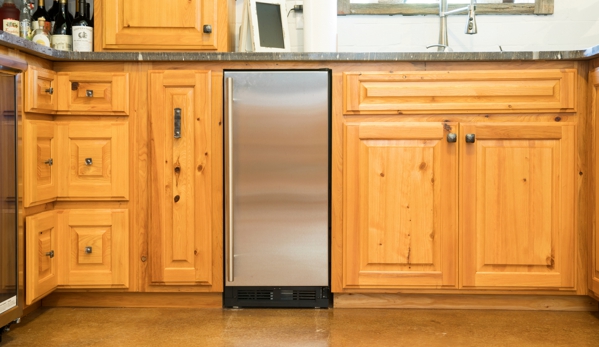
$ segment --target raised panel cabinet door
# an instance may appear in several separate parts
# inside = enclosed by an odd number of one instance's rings
[[[58,211],[47,211],[32,216],[26,217],[26,264],[25,303],[29,305],[49,294],[58,286],[58,275],[59,269],[58,258],[61,254],[58,242],[59,232]]]
[[[57,74],[58,94],[58,110],[60,114],[109,115],[129,115],[129,78],[128,73],[120,72],[62,72]]]
[[[128,211],[121,209],[104,209],[76,210],[72,209],[64,212],[64,230],[60,235],[61,248],[64,254],[61,258],[60,284],[66,286],[92,288],[96,287],[100,288],[104,287],[127,288],[129,284],[129,234]]]
[[[589,264],[590,271],[589,282],[589,289],[599,296],[599,232],[596,226],[593,231],[590,248],[591,260]],[[591,114],[591,119],[597,119],[599,116],[599,69],[596,69],[589,74],[589,88],[591,95],[591,106],[590,110]],[[599,172],[599,160],[595,159],[595,173]],[[599,144],[599,137],[595,136],[595,149]],[[599,187],[596,187],[595,196],[597,199],[599,196]],[[596,204],[596,216],[599,215],[599,204]],[[597,134],[597,130],[599,126],[599,122],[595,122],[596,127],[595,130],[595,134]]]
[[[344,139],[343,217],[344,221],[343,280],[344,288],[457,287],[457,162],[458,144],[453,142],[457,132],[456,123],[384,123],[354,123],[345,126]]]
[[[58,123],[58,130],[60,141],[60,160],[62,164],[59,168],[59,197],[66,199],[95,199],[128,200],[129,194],[129,164],[128,121],[106,121],[84,122],[75,121]]]
[[[575,261],[576,257],[575,236],[576,169],[575,126],[571,124],[547,123],[504,123],[500,124],[462,124],[460,130],[461,140],[464,144],[460,153],[460,205],[461,285],[465,288],[478,287],[501,288],[573,288],[575,284]]]
[[[102,14],[104,30],[102,37],[102,50],[193,50],[226,50],[226,47],[219,46],[218,41],[226,38],[226,23],[228,0],[197,0],[175,1],[151,0],[108,0],[103,2]]]
[[[28,69],[25,73],[25,112],[48,113],[55,113],[57,109],[57,86],[56,73],[53,71],[33,66],[30,65]]]
[[[26,207],[54,200],[56,199],[58,192],[58,167],[60,163],[58,156],[58,143],[56,126],[53,121],[35,120],[25,120],[24,123],[24,189],[24,204]]]
[[[212,245],[213,233],[220,232],[212,229],[211,155],[210,94],[210,71],[149,71],[149,78],[151,137],[151,200],[149,245],[150,281],[155,284],[192,285],[212,285]]]

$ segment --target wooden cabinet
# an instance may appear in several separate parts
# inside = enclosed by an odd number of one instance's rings
[[[576,122],[561,122],[560,116],[540,121],[538,114],[510,119],[504,114],[501,121],[466,114],[482,111],[495,113],[552,111],[571,112],[576,110],[574,80],[575,70],[563,70],[450,72],[346,73],[343,77],[343,113],[348,116],[343,122],[342,161],[342,237],[340,261],[336,271],[342,271],[336,291],[424,288],[516,290],[527,289],[576,290]],[[429,116],[390,117],[386,114],[430,112]],[[465,115],[445,115],[462,111]]]
[[[575,186],[575,125],[555,123],[462,124],[460,130],[462,136],[474,135],[473,143],[466,143],[460,155],[461,173],[460,201],[462,282],[462,287],[498,287],[573,288],[575,284]]]
[[[61,255],[58,246],[58,216],[56,211],[48,211],[32,216],[26,218],[26,304],[29,305],[47,295],[57,288],[58,284],[58,260],[57,255]]]
[[[58,129],[60,145],[59,168],[60,184],[59,182],[58,196],[63,198],[127,200],[129,195],[129,186],[128,181],[129,175],[128,164],[129,160],[128,123],[121,121],[99,121],[93,122],[74,121],[70,122],[59,122]]]
[[[213,206],[213,182],[211,158],[212,154],[210,71],[149,71],[149,79],[152,163],[150,180],[151,188],[150,197],[151,205],[149,228],[149,254],[150,280],[151,284],[172,285],[198,285],[222,287],[222,284],[214,281],[215,275],[222,280],[222,274],[213,273],[215,258],[219,260],[222,270],[222,253],[217,249],[213,249],[213,238],[222,239],[222,231],[213,228],[211,216],[219,206]],[[180,117],[180,137],[174,135],[175,117]]]
[[[128,211],[119,209],[94,209],[92,210],[58,210],[43,212],[26,218],[26,301],[28,305],[44,297],[59,287],[92,288],[128,288],[129,271]]]
[[[235,10],[234,0],[199,0],[177,1],[147,0],[105,0],[100,5],[102,10],[98,10],[98,2],[95,7],[96,17],[96,22],[101,25],[95,36],[95,51],[110,50],[175,50],[192,51],[197,50],[224,51],[231,50],[229,46],[231,41],[228,25],[230,19],[234,22],[234,17],[229,19],[229,13],[234,14]]]
[[[55,200],[58,194],[58,172],[56,164],[61,162],[58,159],[58,143],[56,129],[56,125],[53,121],[35,120],[26,120],[24,123],[24,141],[28,145],[24,147],[25,152],[24,157],[24,169],[27,174],[24,177],[25,184],[24,195],[24,205],[27,207],[49,201]]]
[[[599,296],[599,229],[595,226],[592,235],[589,252],[590,255],[589,260],[589,289],[597,296]],[[599,122],[597,122],[599,115],[599,69],[596,69],[590,72],[589,77],[590,103],[589,113],[591,114],[591,119],[595,120],[594,125],[595,127],[594,132],[595,152],[599,147]],[[594,164],[595,174],[595,182],[597,182],[597,175],[599,172],[599,159],[596,155]],[[595,186],[595,200],[597,203],[599,196],[599,186]],[[599,204],[595,203],[595,221],[599,213]]]
[[[25,111],[29,112],[44,113],[55,113],[57,110],[57,81],[56,74],[54,71],[33,66],[29,66],[28,70],[25,73]]]
[[[436,287],[457,287],[457,143],[447,141],[447,136],[456,136],[455,124],[441,123],[365,123],[347,125],[345,129],[344,158],[344,218],[346,245],[344,257],[344,286],[348,288],[415,287],[435,286]]]
[[[31,67],[25,74],[26,86],[25,111],[35,113],[65,115],[108,115],[121,116],[129,114],[129,73],[115,72],[100,72],[96,71],[80,72],[62,72],[58,73],[43,68]]]

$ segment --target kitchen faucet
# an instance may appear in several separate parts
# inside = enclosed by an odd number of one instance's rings
[[[448,5],[447,0],[440,0],[439,5],[440,26],[439,39],[439,43],[434,45],[427,46],[427,48],[434,47],[438,47],[438,51],[442,52],[446,51],[449,47],[448,43],[447,22],[447,15],[458,14],[465,11],[468,11],[468,16],[467,23],[465,31],[466,34],[472,35],[477,33],[477,27],[475,17],[475,11],[476,9],[475,0],[471,0],[470,5],[460,8],[448,11]]]

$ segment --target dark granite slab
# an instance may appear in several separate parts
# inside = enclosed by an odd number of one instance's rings
[[[311,61],[329,61],[333,62],[352,61],[481,61],[543,60],[584,60],[599,57],[599,45],[585,50],[562,51],[494,52],[364,52],[357,53],[343,52],[301,53],[263,53],[175,52],[98,52],[86,53],[57,51],[10,34],[0,31],[0,45],[16,49],[43,58],[53,61],[173,61]]]

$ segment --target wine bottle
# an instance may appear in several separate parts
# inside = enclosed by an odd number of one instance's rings
[[[8,33],[18,36],[20,35],[19,25],[20,11],[15,5],[14,0],[5,0],[3,4],[0,8],[0,20],[2,23],[2,30]]]
[[[86,3],[86,5],[87,17],[88,21],[93,28],[94,26],[94,22],[93,17],[91,11],[91,5],[90,3]]]
[[[54,29],[53,27],[51,42],[51,46],[53,49],[65,51],[72,51],[72,22],[69,18],[69,14],[67,6],[67,0],[60,0],[59,6],[59,10],[55,18]]]
[[[27,0],[23,1],[23,6],[20,15],[19,21],[20,33],[20,37],[27,39],[31,39],[31,6],[33,5]]]
[[[54,32],[53,31],[54,25],[54,21],[56,16],[58,12],[60,7],[59,2],[58,0],[54,0],[52,6],[48,12],[48,21],[50,21],[50,33]]]
[[[76,0],[75,5],[76,3],[76,8],[74,18],[78,18],[76,17],[80,16],[80,4],[79,0]]]
[[[90,24],[87,18],[87,9],[85,5],[85,0],[78,0],[77,4],[79,5],[79,15],[74,19],[72,27],[73,41],[73,51],[80,52],[93,52],[93,28]]]
[[[44,21],[49,23],[50,21],[48,14],[45,8],[45,0],[38,0],[38,7],[34,13],[33,14],[31,19],[32,21],[32,29],[34,30],[38,29],[39,21],[40,18],[44,18]]]

